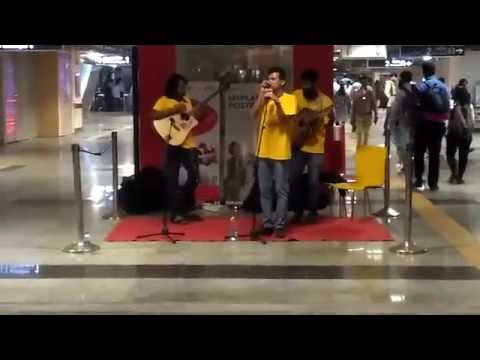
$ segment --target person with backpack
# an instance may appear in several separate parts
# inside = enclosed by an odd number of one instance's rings
[[[415,115],[417,104],[417,99],[413,91],[411,83],[412,79],[412,73],[409,71],[403,71],[400,74],[398,91],[391,107],[390,118],[390,122],[392,138],[397,150],[398,160],[397,169],[400,174],[403,170],[404,165],[407,160],[407,145],[411,142],[412,136],[412,123]]]
[[[418,115],[415,121],[414,139],[415,157],[415,187],[419,192],[425,189],[423,178],[425,163],[425,154],[428,148],[429,165],[428,174],[428,185],[431,191],[438,191],[438,184],[441,146],[442,139],[446,131],[445,122],[448,120],[450,112],[450,96],[447,88],[435,75],[435,64],[428,62],[424,62],[422,68],[424,79],[415,85],[414,90],[419,100]]]
[[[463,176],[467,167],[469,151],[472,140],[472,136],[474,127],[474,117],[471,110],[470,103],[470,95],[466,89],[457,89],[455,93],[455,105],[448,122],[447,145],[446,153],[447,157],[447,161],[451,172],[449,183],[454,184],[464,184]],[[457,148],[459,153],[459,159],[457,164],[456,156]]]

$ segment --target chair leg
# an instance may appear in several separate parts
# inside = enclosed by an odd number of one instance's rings
[[[343,204],[345,203],[342,204],[342,200],[343,198],[343,202],[345,201],[344,196],[342,196],[339,192],[339,206],[338,211],[339,217],[342,217],[342,205],[345,205]]]
[[[366,193],[368,206],[368,215],[371,215],[372,213],[372,208],[370,199],[368,189],[366,189]]]
[[[364,212],[364,216],[368,216],[368,190],[366,189],[364,189],[364,197],[363,206]]]
[[[351,204],[351,209],[352,209],[351,213],[351,217],[352,219],[354,218],[355,210],[355,191],[352,191]]]
[[[334,189],[331,185],[329,188],[330,194],[330,203],[329,207],[330,211],[330,216],[333,217],[334,215],[333,204],[335,200],[335,187]]]

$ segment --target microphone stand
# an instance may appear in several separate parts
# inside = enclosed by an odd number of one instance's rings
[[[259,241],[266,246],[266,239],[261,238],[260,234],[256,231],[256,220],[257,222],[255,210],[251,211],[251,228],[249,233],[244,234],[240,234],[235,238],[239,239],[244,238],[248,238],[252,241]],[[261,124],[258,147],[256,155],[256,163],[254,167],[254,176],[258,183],[258,155],[260,152],[261,141],[263,136],[263,133],[265,126],[261,120],[260,126]],[[263,114],[262,119],[264,119],[267,111],[267,107],[268,101],[264,104],[265,108]],[[230,234],[225,236],[225,240],[230,240],[231,238]]]
[[[264,130],[266,128],[265,121],[268,108],[269,99],[267,99],[264,104],[264,108],[262,116],[260,123],[260,131],[257,151],[256,158],[255,173],[258,186],[259,186],[258,171],[258,161],[261,148]],[[256,230],[256,216],[255,212],[252,212],[252,216],[250,236],[252,241],[259,241],[266,245],[266,240],[262,238]]]
[[[137,239],[141,239],[154,236],[163,236],[173,244],[176,244],[177,240],[171,237],[174,236],[185,236],[185,232],[171,232],[168,226],[169,204],[167,198],[166,204],[163,210],[162,215],[162,229],[160,233],[149,234],[138,236],[137,235]],[[169,145],[169,141],[171,140],[171,133],[174,121],[171,117],[170,122],[169,133],[167,139],[167,147],[172,145]],[[167,150],[166,161],[168,165],[168,148]],[[167,197],[168,199],[168,194]]]

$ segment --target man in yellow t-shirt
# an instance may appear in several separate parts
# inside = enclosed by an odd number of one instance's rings
[[[323,167],[324,162],[325,144],[325,138],[327,126],[330,126],[334,119],[334,115],[333,111],[334,105],[332,99],[320,91],[318,87],[319,76],[317,71],[313,69],[307,69],[301,74],[302,84],[302,89],[295,90],[294,92],[298,105],[298,111],[305,109],[309,110],[311,118],[316,120],[311,125],[311,130],[303,143],[293,150],[293,154],[291,168],[291,181],[293,196],[293,209],[295,213],[294,222],[300,222],[303,217],[303,204],[299,196],[295,196],[295,192],[301,188],[302,184],[302,175],[306,166],[308,166],[308,206],[309,214],[307,218],[308,222],[314,222],[318,217],[317,208],[319,192],[319,177]]]
[[[288,208],[289,180],[289,164],[291,157],[291,133],[293,118],[297,111],[297,102],[294,96],[285,92],[286,76],[285,70],[277,66],[269,70],[268,79],[262,83],[257,100],[252,109],[254,115],[259,121],[259,131],[257,145],[258,170],[257,169],[260,192],[260,200],[263,213],[263,227],[260,231],[262,235],[271,235],[275,232],[277,237],[286,237],[286,231]],[[274,183],[277,200],[275,213],[272,206],[272,188]]]
[[[197,221],[202,219],[194,214],[188,214],[189,210],[192,210],[195,203],[195,191],[200,179],[199,172],[199,166],[197,146],[194,136],[190,133],[187,137],[182,145],[178,146],[167,145],[167,162],[165,171],[167,186],[167,202],[171,217],[172,222],[181,224],[185,224],[189,221]],[[192,111],[192,106],[197,105],[196,101],[187,97],[186,92],[188,81],[185,77],[179,74],[172,74],[167,80],[165,88],[165,95],[158,99],[153,108],[153,120],[162,119],[177,114],[188,113]],[[182,164],[186,170],[188,175],[187,181],[182,190],[179,187],[179,171]]]

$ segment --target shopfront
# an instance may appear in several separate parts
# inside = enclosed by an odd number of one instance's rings
[[[18,142],[39,137],[57,137],[73,134],[76,128],[81,127],[81,110],[80,114],[80,121],[74,121],[78,117],[73,110],[73,104],[75,96],[74,85],[74,74],[78,65],[73,48],[61,46],[22,45],[0,45],[0,145]]]
[[[131,80],[131,70],[128,60],[129,48],[121,48],[116,50],[119,54],[112,53],[115,49],[100,47],[97,52],[95,46],[75,46],[9,45],[0,45],[0,145],[42,137],[57,137],[71,135],[77,130],[82,128],[84,119],[87,119],[93,104],[98,84],[96,74],[99,69],[109,69],[124,80],[125,86],[124,94],[130,96]],[[126,96],[120,110],[131,110],[130,97]]]

